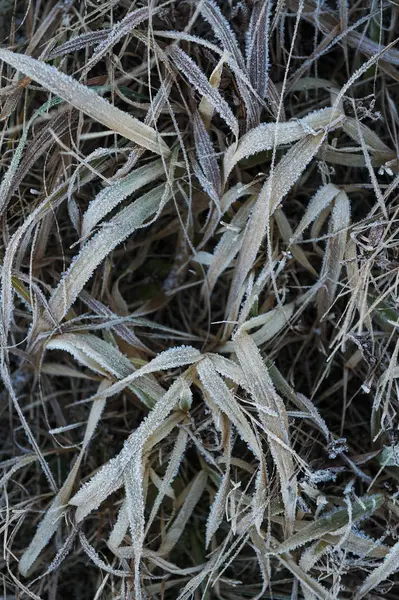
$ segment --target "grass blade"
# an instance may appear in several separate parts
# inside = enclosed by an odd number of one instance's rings
[[[48,543],[61,524],[64,513],[73,488],[74,482],[78,473],[82,460],[99,421],[105,405],[105,398],[101,397],[101,393],[106,387],[108,383],[101,383],[99,389],[99,398],[93,402],[87,424],[83,442],[80,452],[66,480],[49,507],[44,518],[41,522],[31,542],[19,561],[18,569],[21,574],[26,577],[30,569],[43,549]]]
[[[260,192],[250,219],[246,227],[245,232],[233,281],[230,291],[227,313],[228,316],[234,298],[238,295],[239,291],[252,267],[269,225],[269,219],[282,202],[283,198],[294,184],[317,152],[324,140],[327,133],[323,132],[313,136],[307,136],[288,151],[265,183]]]
[[[63,319],[97,266],[103,261],[116,246],[120,244],[138,228],[142,227],[145,221],[158,210],[160,205],[171,197],[171,192],[163,185],[162,185],[150,191],[121,211],[108,222],[103,225],[99,232],[84,245],[81,251],[75,258],[73,262],[51,297],[49,303],[50,319],[59,322]]]
[[[354,600],[359,600],[366,595],[381,583],[388,578],[398,570],[399,562],[399,543],[396,543],[391,549],[385,558],[382,564],[372,571],[368,576],[364,583],[357,592],[354,597]]]
[[[273,458],[277,468],[280,480],[281,492],[285,509],[285,533],[286,537],[292,536],[296,512],[297,492],[297,485],[294,462],[290,447],[290,443],[287,414],[283,401],[276,392],[265,365],[255,343],[245,331],[239,331],[234,340],[236,353],[249,387],[255,404],[259,413],[259,417],[264,426]]]
[[[67,75],[41,61],[22,54],[17,54],[5,49],[0,49],[0,59],[39,83],[44,87],[70,104],[110,129],[131,140],[154,153],[166,156],[170,154],[169,148],[154,129],[142,123],[125,112],[112,105],[94,91],[86,87]]]
[[[350,218],[350,205],[348,197],[345,192],[340,192],[335,199],[334,205],[331,218],[330,235],[327,244],[322,271],[322,278],[325,282],[325,286],[321,288],[318,294],[318,309],[319,319],[324,316],[332,305],[334,300],[335,294],[345,252]]]

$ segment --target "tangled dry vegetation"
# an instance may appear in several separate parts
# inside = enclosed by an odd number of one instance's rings
[[[0,475],[1,587],[3,598],[208,600],[398,598],[399,591],[398,280],[399,89],[398,4],[390,0],[249,0],[243,1],[117,0],[1,1],[1,119],[1,368]]]

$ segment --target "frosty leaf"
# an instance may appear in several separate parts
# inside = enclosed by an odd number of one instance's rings
[[[240,330],[234,339],[236,353],[244,374],[254,402],[258,410],[260,419],[264,426],[268,439],[272,455],[278,471],[285,510],[286,521],[285,526],[286,535],[292,534],[296,512],[297,484],[292,453],[290,449],[290,442],[288,430],[288,420],[285,407],[283,402],[276,392],[265,365],[255,343],[246,332]]]
[[[214,366],[214,367],[219,374],[228,379],[229,379],[238,385],[248,389],[246,380],[244,374],[240,365],[232,360],[225,357],[220,354],[211,354],[210,357]]]
[[[193,117],[194,137],[196,148],[196,152],[198,160],[206,179],[208,180],[212,188],[212,195],[214,198],[218,207],[219,207],[219,197],[221,193],[221,187],[220,170],[214,152],[211,139],[202,120],[197,112],[195,112]]]
[[[206,19],[213,30],[216,36],[222,43],[226,51],[233,56],[238,65],[242,67],[244,66],[244,61],[236,38],[227,20],[221,12],[217,4],[212,0],[204,0],[200,6],[202,16]]]
[[[328,590],[309,574],[304,571],[288,553],[286,553],[278,556],[279,560],[285,568],[287,568],[301,584],[302,589],[306,589],[311,594],[305,600],[329,600],[331,596]]]
[[[282,554],[276,555],[281,564],[294,575],[295,579],[301,583],[302,589],[306,589],[312,599],[316,598],[319,600],[329,600],[330,596],[329,591],[304,570],[288,552]],[[251,535],[258,553],[265,558],[268,554],[268,547],[263,539],[259,535],[253,534]],[[305,598],[308,600],[309,596]]]
[[[393,446],[385,446],[379,455],[378,460],[381,466],[385,467],[386,466],[392,466],[396,467],[399,466],[399,445]]]
[[[211,293],[219,277],[230,264],[239,251],[243,238],[243,234],[241,230],[246,223],[254,203],[255,198],[246,202],[239,210],[232,220],[228,229],[224,234],[216,247],[213,255],[211,261],[207,275],[207,281],[204,283],[203,292],[205,294]]]
[[[334,207],[332,211],[330,228],[321,276],[325,283],[324,287],[319,290],[318,297],[318,310],[319,318],[322,318],[331,306],[334,300],[335,294],[345,252],[350,218],[350,205],[348,197],[345,192],[341,192],[335,197]]]
[[[123,477],[126,496],[126,509],[132,541],[134,561],[135,562],[134,569],[135,595],[137,600],[141,600],[142,596],[141,592],[140,569],[140,564],[144,541],[144,506],[145,500],[144,496],[143,473],[143,462],[140,450],[124,471]]]
[[[230,488],[230,475],[231,457],[232,443],[230,429],[229,429],[225,451],[225,471],[215,496],[214,501],[210,509],[206,527],[206,548],[210,545],[212,538],[218,529],[222,521],[224,513],[226,509],[226,504],[228,492]]]
[[[254,4],[251,16],[247,38],[247,53],[246,64],[252,84],[259,94],[262,99],[266,97],[268,85],[269,57],[269,35],[271,6],[270,2]]]
[[[310,132],[319,133],[321,129],[335,126],[342,117],[339,112],[329,108],[325,108],[313,112],[303,118],[282,123],[263,123],[251,130],[240,139],[237,145],[233,145],[229,147],[225,155],[224,162],[224,177],[226,181],[235,165],[241,160],[249,157],[257,153],[272,150],[274,146],[286,145],[297,141],[308,136]]]
[[[157,552],[161,555],[166,554],[173,549],[184,530],[189,519],[196,505],[200,499],[204,491],[207,480],[207,475],[204,471],[200,471],[189,485],[189,490],[182,506],[176,518],[167,532],[165,538]]]
[[[248,319],[252,309],[259,299],[261,293],[273,277],[277,277],[283,270],[285,266],[286,260],[284,257],[283,260],[267,261],[263,267],[255,281],[249,281],[247,289],[245,290],[246,294],[245,299],[241,306],[242,297],[237,297],[235,304],[232,308],[232,312],[235,314],[241,304],[238,322],[239,326],[242,326]]]
[[[399,542],[397,542],[391,549],[380,566],[372,570],[363,584],[354,596],[354,600],[359,600],[362,598],[377,586],[397,571],[399,566]]]
[[[178,47],[174,46],[169,52],[169,56],[173,61],[177,67],[187,78],[190,82],[211,104],[229,126],[234,134],[238,137],[238,124],[228,104],[221,96],[218,90],[212,87],[205,75],[188,55]]]
[[[138,228],[142,227],[145,220],[157,211],[166,191],[168,199],[171,195],[170,191],[166,189],[164,184],[147,193],[122,210],[108,222],[103,225],[99,232],[86,243],[78,254],[49,300],[50,318],[58,322],[62,320],[82,289],[93,273],[95,269],[114,248],[121,243]]]
[[[106,563],[99,555],[94,548],[88,541],[86,537],[81,530],[79,532],[79,537],[82,548],[93,563],[103,571],[110,574],[114,575],[118,577],[123,577],[130,576],[130,572],[126,570],[126,571],[115,569]]]
[[[170,150],[154,129],[142,123],[125,112],[112,105],[94,91],[81,84],[71,77],[48,65],[43,62],[22,54],[17,54],[2,48],[0,52],[0,59],[4,61],[41,84],[47,89],[86,114],[116,132],[157,154],[169,156]]]
[[[130,195],[142,187],[155,180],[164,174],[164,166],[161,160],[159,160],[139,168],[124,179],[115,181],[111,185],[100,192],[90,203],[83,217],[81,237],[84,239],[89,235],[97,224],[113,209]]]
[[[29,570],[43,549],[48,543],[58,528],[61,523],[64,512],[73,488],[74,482],[76,477],[85,452],[92,437],[99,421],[105,404],[105,398],[101,397],[101,392],[107,387],[107,383],[102,383],[99,388],[99,398],[93,402],[87,424],[83,442],[80,452],[66,480],[48,509],[45,516],[39,525],[37,530],[31,542],[19,561],[18,569],[23,576],[27,576]]]
[[[249,221],[246,228],[230,292],[227,315],[234,298],[238,295],[240,289],[247,275],[251,269],[268,227],[270,217],[279,206],[285,196],[314,156],[325,139],[326,132],[322,132],[314,136],[307,136],[290,149],[281,160],[262,188]]]
[[[97,31],[93,31],[77,36],[55,48],[48,54],[48,58],[50,59],[70,53],[75,52],[81,49],[92,45],[97,44],[105,39],[109,34],[109,30],[99,30]]]
[[[256,125],[259,120],[259,103],[255,98],[252,92],[245,83],[246,73],[246,68],[244,59],[242,55],[236,38],[227,20],[222,14],[218,5],[212,0],[206,0],[200,4],[201,15],[208,21],[216,36],[221,42],[225,51],[232,57],[232,62],[236,65],[234,70],[237,77],[237,85],[245,103],[247,115],[247,127],[248,129]]]
[[[111,329],[117,333],[122,339],[132,346],[151,354],[151,352],[141,341],[129,327],[130,323],[135,324],[138,322],[133,319],[125,320],[123,318],[119,317],[101,302],[91,297],[86,291],[82,290],[78,297],[97,315],[106,318],[104,319],[109,319]],[[147,323],[148,327],[152,327],[152,323]]]
[[[203,565],[199,573],[196,575],[190,578],[186,585],[185,585],[176,600],[191,600],[193,594],[197,589],[215,569],[215,565],[219,556],[213,555],[208,562]]]
[[[244,325],[239,329],[242,331],[250,331],[255,328],[260,327],[257,331],[249,335],[257,346],[261,346],[270,340],[284,328],[290,320],[294,313],[295,303],[290,303],[272,310],[246,321]],[[228,342],[218,349],[222,353],[234,352],[235,346],[235,342]]]
[[[122,485],[122,476],[125,468],[136,457],[140,457],[146,442],[158,429],[162,430],[163,424],[179,400],[180,394],[188,383],[181,378],[176,380],[165,394],[157,403],[152,410],[140,425],[131,435],[125,443],[124,447],[117,457],[111,459],[69,502],[78,507],[76,517],[78,522],[100,505],[110,494]],[[151,363],[131,375],[132,379],[147,373],[151,370]],[[178,360],[177,365],[182,363]]]
[[[207,131],[209,130],[214,111],[213,104],[209,102],[204,95],[199,105],[198,110],[205,127]],[[218,89],[220,82],[224,64],[226,59],[226,55],[223,55],[209,77],[209,84],[216,89]]]
[[[204,358],[197,366],[198,373],[204,388],[221,411],[225,413],[230,420],[235,426],[240,436],[249,446],[251,450],[257,458],[263,461],[262,455],[258,441],[255,436],[250,425],[236,400],[228,388],[226,384],[218,374],[212,362],[209,358]]]
[[[346,535],[346,539],[342,540],[342,536],[330,534],[325,534],[324,539],[330,544],[342,546],[343,549],[363,558],[364,557],[381,559],[386,557],[390,550],[387,546],[382,544],[378,541],[368,536],[360,529],[358,531],[353,530]]]
[[[116,378],[122,380],[135,372],[132,364],[129,359],[122,354],[116,347],[101,339],[91,334],[62,334],[64,335],[52,337],[46,345],[48,350],[60,349],[70,353],[82,364],[97,373],[104,376]],[[163,395],[164,391],[162,387],[153,379],[147,375],[142,378],[138,386],[133,383],[130,388],[143,402],[147,407],[151,408],[156,401]]]
[[[161,505],[168,486],[170,486],[177,473],[185,451],[188,437],[187,431],[183,428],[179,430],[176,441],[173,448],[166,471],[164,476],[155,501],[152,506],[150,515],[147,522],[146,530],[148,531]]]
[[[327,552],[329,548],[329,544],[323,540],[319,540],[315,542],[303,552],[299,563],[300,567],[306,572],[309,572],[311,569],[323,555]]]
[[[116,554],[118,553],[118,550],[125,536],[129,526],[128,514],[127,509],[127,500],[125,499],[121,506],[119,510],[118,516],[110,535],[107,543],[110,549]]]
[[[372,496],[365,496],[353,503],[351,517],[348,513],[348,508],[340,508],[319,519],[304,526],[289,539],[278,546],[273,550],[272,554],[280,554],[297,549],[307,543],[320,538],[327,534],[332,534],[343,528],[349,523],[350,519],[354,522],[374,513],[382,504],[384,498],[380,495],[374,495]]]
[[[310,201],[305,213],[300,222],[291,239],[291,243],[300,238],[303,232],[317,217],[325,208],[331,204],[334,199],[338,194],[340,190],[332,184],[327,184],[320,188]]]
[[[91,334],[73,334],[71,333],[53,337],[46,345],[47,350],[53,350],[57,349],[66,351],[73,355],[80,363],[101,374],[109,374],[121,378],[125,377],[134,372],[133,364],[113,346],[107,342]]]
[[[120,40],[141,23],[154,16],[162,10],[162,6],[149,8],[147,5],[143,7],[129,12],[122,20],[114,24],[110,30],[106,32],[105,39],[99,40],[99,43],[94,50],[93,56],[87,63],[84,68],[84,73],[86,73],[103,58],[105,54],[111,50]]]
[[[122,391],[126,387],[134,382],[138,379],[142,379],[145,375],[159,371],[172,369],[197,362],[202,359],[201,353],[197,350],[189,346],[182,346],[169,349],[161,353],[147,364],[118,382],[109,387],[105,393],[107,397],[114,395]]]

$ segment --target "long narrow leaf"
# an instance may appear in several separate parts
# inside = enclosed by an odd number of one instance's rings
[[[17,54],[4,49],[0,49],[0,59],[6,62],[29,77],[38,82],[51,92],[62,98],[67,102],[110,129],[117,132],[147,149],[157,154],[168,156],[171,151],[156,131],[108,102],[93,90],[86,87],[54,67],[48,65],[43,62],[22,54]]]

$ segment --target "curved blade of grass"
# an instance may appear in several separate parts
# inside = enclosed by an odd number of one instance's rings
[[[259,121],[259,103],[243,80],[247,74],[245,62],[236,37],[231,28],[227,20],[223,15],[217,3],[212,0],[205,0],[200,3],[199,8],[203,17],[206,19],[217,37],[221,42],[225,51],[231,56],[236,65],[235,71],[243,74],[243,77],[237,76],[237,85],[246,107],[246,120],[248,129],[255,126]]]
[[[373,570],[368,576],[363,584],[354,596],[354,600],[359,600],[371,591],[377,586],[385,580],[386,580],[393,574],[398,571],[399,565],[399,542],[397,542],[391,549],[385,558],[382,564]]]
[[[105,398],[101,398],[101,393],[107,386],[109,382],[101,382],[99,389],[99,398],[93,402],[90,412],[83,441],[80,452],[66,480],[49,507],[32,540],[20,559],[18,567],[20,573],[26,577],[29,570],[60,525],[77,475],[85,452],[94,433],[105,405]]]
[[[78,507],[76,518],[78,522],[101,504],[111,493],[122,485],[121,478],[126,467],[134,457],[140,455],[147,440],[158,430],[162,430],[163,425],[170,413],[178,402],[181,394],[189,382],[190,369],[185,375],[177,378],[169,389],[157,403],[147,417],[131,435],[125,443],[124,447],[117,457],[112,459],[86,484],[75,495],[69,503]],[[132,375],[132,379],[137,379],[144,374],[157,370],[166,364],[161,355]],[[181,351],[175,352],[175,361],[165,368],[173,368],[185,363],[181,361]],[[198,350],[195,354],[192,349],[191,359],[188,354],[183,358],[189,362],[198,360]],[[165,351],[165,360],[169,356]]]
[[[198,107],[198,111],[204,124],[206,130],[209,130],[214,112],[214,108],[213,104],[209,102],[205,96],[201,100]],[[209,77],[209,83],[213,88],[218,89],[220,84],[224,64],[226,61],[226,57],[227,56],[223,55]]]
[[[198,375],[204,388],[221,411],[226,414],[229,419],[235,426],[241,438],[246,442],[253,453],[263,463],[263,454],[258,441],[241,408],[226,384],[217,372],[210,358],[204,358],[197,366]]]
[[[369,496],[365,496],[358,499],[352,506],[352,514],[349,515],[347,507],[336,510],[308,524],[301,529],[284,542],[271,551],[271,554],[281,554],[292,551],[312,541],[320,539],[327,534],[333,534],[339,530],[347,526],[350,521],[354,522],[371,515],[381,507],[383,503],[383,496],[379,494]]]
[[[198,160],[206,180],[211,187],[211,196],[214,200],[218,209],[218,213],[220,210],[221,179],[219,166],[215,154],[211,139],[198,112],[195,112],[193,116],[193,129],[196,152]]]
[[[255,261],[268,227],[270,217],[279,206],[284,197],[295,183],[319,149],[325,138],[327,132],[321,132],[314,136],[308,136],[301,140],[285,154],[262,188],[260,192],[249,222],[246,227],[244,237],[230,290],[226,314],[229,320],[230,309]]]
[[[32,79],[40,83],[44,87],[73,106],[110,129],[133,141],[139,145],[157,154],[168,156],[170,152],[169,148],[154,129],[142,123],[127,113],[112,105],[94,91],[81,84],[71,77],[63,73],[54,67],[48,65],[41,61],[22,54],[17,54],[8,50],[0,48],[0,59],[9,64]]]
[[[158,554],[163,555],[169,553],[175,546],[182,534],[193,511],[200,499],[205,489],[208,477],[206,471],[200,471],[189,484],[189,490],[182,506],[176,518],[168,530],[164,539],[158,550]]]
[[[271,452],[280,478],[281,492],[285,509],[285,533],[288,538],[293,531],[296,512],[297,492],[297,483],[293,458],[290,448],[290,440],[288,428],[288,419],[284,403],[276,391],[271,380],[266,366],[255,343],[245,331],[239,330],[234,339],[236,353],[259,413],[259,417],[265,428]],[[277,440],[281,440],[284,444],[279,444]],[[269,433],[273,434],[272,438]]]
[[[157,211],[161,203],[167,201],[171,196],[170,188],[165,185],[161,185],[147,193],[122,210],[108,222],[103,225],[99,232],[86,243],[76,257],[51,297],[49,303],[49,313],[48,318],[58,323],[64,318],[71,306],[75,301],[78,295],[92,275],[95,269],[109,254],[113,249],[121,243],[137,229],[143,226],[146,219]]]
[[[224,449],[225,471],[219,485],[213,502],[210,508],[206,526],[206,547],[208,548],[215,534],[223,520],[223,516],[226,510],[226,506],[227,498],[230,487],[230,472],[231,464],[232,442],[231,429],[229,423],[227,426],[228,431],[226,432]]]
[[[213,254],[207,275],[207,279],[202,289],[202,294],[208,294],[212,293],[214,287],[219,277],[231,263],[239,251],[243,240],[243,233],[241,230],[245,225],[247,221],[254,204],[255,198],[252,198],[245,203],[238,211],[231,221],[227,230],[223,235],[216,247]]]
[[[249,331],[258,327],[260,328],[249,336],[255,342],[256,346],[260,347],[271,339],[280,332],[283,328],[287,326],[291,318],[294,314],[296,303],[292,302],[274,309],[248,320],[240,327],[240,331]],[[229,341],[217,350],[222,353],[231,353],[235,351],[235,342]]]
[[[325,282],[323,287],[319,290],[317,301],[319,318],[321,319],[333,304],[338,283],[343,259],[345,254],[349,223],[350,223],[350,203],[346,192],[341,192],[336,196],[331,217],[330,234],[327,243],[321,275],[321,279]]]
[[[150,515],[147,522],[146,531],[148,531],[152,524],[161,505],[167,489],[171,484],[175,478],[184,455],[188,438],[188,434],[186,430],[180,427],[168,464],[168,465],[156,498],[152,506]]]
[[[85,240],[100,221],[119,204],[130,195],[142,187],[156,180],[166,172],[162,160],[158,160],[137,169],[122,180],[118,180],[114,182],[108,187],[101,191],[90,203],[83,217],[81,237]]]
[[[258,3],[253,6],[247,37],[246,61],[246,65],[252,84],[261,98],[265,98],[267,94],[269,77],[269,34],[270,24],[271,2]]]
[[[332,184],[326,184],[319,189],[310,201],[305,213],[302,218],[291,239],[291,243],[293,243],[301,237],[304,231],[317,217],[326,207],[330,205],[339,192],[339,188]]]
[[[303,118],[281,123],[263,123],[256,127],[240,138],[239,142],[229,147],[225,153],[224,164],[224,180],[227,181],[229,175],[236,164],[241,160],[249,157],[257,153],[272,150],[275,145],[279,146],[289,144],[297,141],[308,136],[310,132],[314,132],[323,128],[331,126],[334,121],[343,121],[343,115],[337,110],[330,108],[325,108],[313,112]]]
[[[107,542],[108,547],[111,549],[114,554],[118,555],[118,550],[120,547],[128,529],[129,525],[128,515],[127,510],[127,502],[126,498],[125,498],[119,510],[118,516]]]
[[[222,97],[217,89],[212,86],[202,71],[186,53],[178,47],[175,46],[169,50],[168,54],[176,66],[187,78],[190,82],[214,107],[230,128],[236,137],[238,136],[238,123],[226,101]]]
[[[52,50],[47,56],[50,60],[56,57],[75,52],[83,48],[97,44],[105,39],[109,34],[109,28],[104,30],[90,31],[90,32],[82,34],[71,39],[57,47]]]

